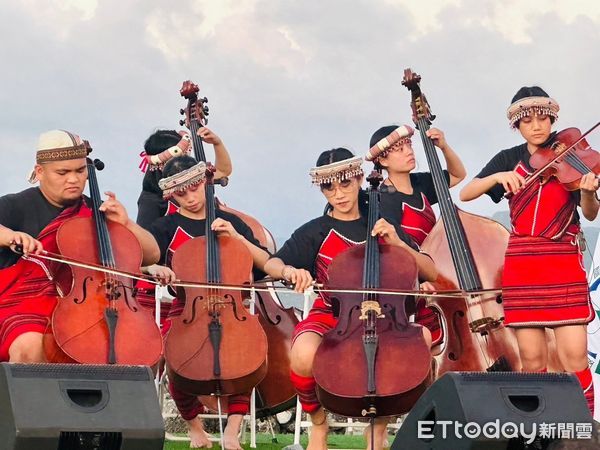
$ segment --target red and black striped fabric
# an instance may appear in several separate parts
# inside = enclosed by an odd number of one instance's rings
[[[516,327],[556,326],[589,323],[594,317],[594,311],[591,305],[585,270],[578,242],[578,235],[581,231],[579,224],[573,222],[576,205],[574,197],[552,176],[547,180],[532,183],[510,198],[511,221],[513,226],[506,253],[503,275],[503,294],[506,325]],[[520,162],[515,170],[524,175],[528,173]]]
[[[25,332],[35,332],[44,333],[54,310],[59,294],[56,284],[53,280],[59,272],[65,275],[64,267],[58,263],[46,262],[33,256],[29,258],[21,258],[13,265],[0,271],[0,361],[8,361],[10,347],[16,338]],[[77,206],[71,207],[66,209],[43,229],[37,237],[47,252],[58,253],[56,233],[61,224],[72,217],[91,217],[91,210],[81,201]]]

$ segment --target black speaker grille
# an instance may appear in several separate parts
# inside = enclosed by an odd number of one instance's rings
[[[39,378],[80,379],[91,380],[116,380],[139,381],[147,381],[152,379],[151,372],[144,366],[104,365],[55,364],[2,364],[7,369],[14,378],[28,378],[32,377]]]
[[[563,383],[568,382],[572,382],[572,376],[566,373],[541,373],[519,372],[459,372],[460,380],[466,382],[533,382],[537,383],[542,382],[546,383],[551,382]]]
[[[119,432],[61,432],[58,444],[57,450],[120,450],[122,442],[122,434]]]

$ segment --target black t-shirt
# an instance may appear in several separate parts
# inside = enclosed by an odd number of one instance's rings
[[[286,264],[307,270],[315,277],[316,275],[314,266],[320,248],[323,242],[331,230],[334,229],[346,238],[355,242],[364,242],[367,236],[367,219],[364,217],[351,221],[346,221],[335,219],[328,215],[323,215],[308,222],[297,229],[274,256],[279,258]],[[395,227],[400,238],[414,249],[418,250],[418,246],[414,242],[399,226],[397,223],[388,219]]]
[[[143,190],[140,195],[137,202],[138,210],[136,222],[143,228],[148,230],[155,221],[166,214],[168,207],[168,201],[163,199],[162,196],[154,192]]]
[[[421,209],[423,206],[422,192],[432,206],[439,201],[438,200],[434,185],[432,176],[430,172],[417,172],[409,174],[411,183],[413,190],[413,194],[408,194],[394,190],[393,186],[383,185],[380,188],[381,193],[380,198],[380,207],[383,214],[389,217],[393,217],[397,218],[401,217],[403,202],[417,209]],[[443,170],[444,178],[449,186],[450,181],[450,176],[448,170]]]
[[[492,158],[481,171],[477,174],[475,178],[484,178],[499,172],[513,171],[520,161],[530,173],[535,170],[529,165],[530,155],[526,143],[520,145],[507,149],[501,151]],[[491,189],[486,192],[495,203],[499,203],[506,192],[502,184],[496,184]],[[570,192],[575,198],[577,204],[580,204],[580,193],[578,190]],[[578,215],[576,212],[573,219],[578,221]]]
[[[36,238],[43,229],[57,217],[65,208],[56,207],[47,201],[38,187],[33,187],[15,194],[10,194],[0,197],[0,224],[15,231],[24,232]],[[4,247],[0,249],[0,269],[13,265],[20,257],[8,248]]]
[[[159,264],[165,265],[168,249],[179,227],[189,235],[193,237],[205,236],[206,228],[206,219],[192,219],[184,216],[179,213],[174,213],[155,220],[149,228],[150,233],[154,236],[159,246],[161,253]],[[216,217],[229,221],[237,232],[250,242],[268,252],[257,240],[249,226],[238,217],[232,214],[216,209]],[[254,269],[254,280],[265,278],[265,275],[261,270]]]

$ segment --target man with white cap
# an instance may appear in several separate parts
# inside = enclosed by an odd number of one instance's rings
[[[59,254],[55,237],[59,226],[67,219],[78,216],[90,217],[90,210],[83,197],[87,176],[86,158],[91,148],[75,134],[61,130],[53,130],[40,135],[35,166],[30,177],[30,183],[39,182],[39,187],[32,187],[21,192],[0,197],[0,269],[0,326],[0,361],[21,362],[44,362],[42,339],[60,292],[65,293],[52,277],[60,265],[31,257],[45,250]],[[100,208],[108,219],[122,224],[132,231],[142,245],[144,265],[158,262],[160,251],[152,235],[130,220],[124,207],[111,192],[106,192],[108,198]],[[24,258],[13,252],[17,248],[22,250]]]

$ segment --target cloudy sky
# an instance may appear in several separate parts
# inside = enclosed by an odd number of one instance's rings
[[[235,168],[228,187],[219,194],[229,205],[257,216],[278,238],[285,238],[297,227],[320,213],[324,201],[319,191],[311,187],[307,173],[321,151],[341,145],[364,154],[371,134],[380,125],[410,123],[409,93],[401,84],[403,69],[409,66],[424,77],[421,86],[437,116],[436,124],[463,159],[471,177],[497,151],[520,143],[519,135],[509,130],[504,112],[516,90],[523,85],[540,84],[562,105],[558,127],[576,126],[584,130],[600,120],[600,3],[594,0],[565,2],[554,0],[505,1],[459,0],[440,1],[390,0],[285,1],[281,0],[182,0],[175,2],[152,0],[7,0],[0,2],[0,101],[0,152],[2,164],[0,195],[28,187],[25,177],[32,166],[38,134],[52,128],[65,128],[91,141],[95,156],[103,159],[107,167],[100,177],[101,188],[115,190],[134,218],[142,177],[138,164],[143,142],[157,127],[178,128],[179,110],[185,103],[178,93],[183,80],[190,79],[199,84],[211,107],[209,126],[222,137],[232,156]],[[485,198],[462,206],[469,211],[489,215],[501,208]],[[427,169],[420,142],[415,143],[422,171]],[[600,149],[600,134],[589,139]]]

